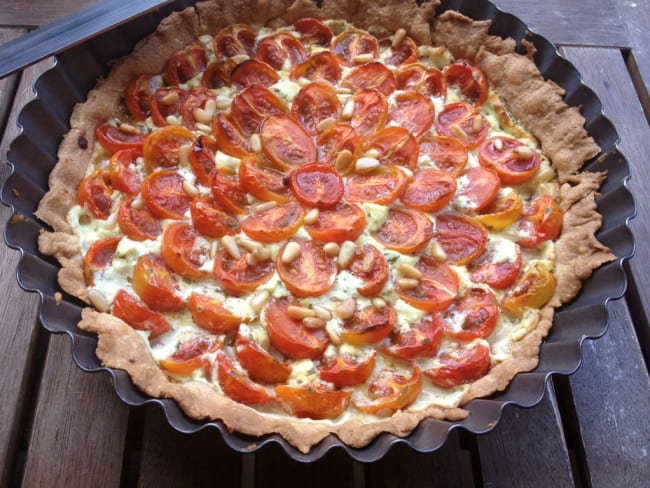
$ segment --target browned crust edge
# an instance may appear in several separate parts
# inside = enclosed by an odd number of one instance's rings
[[[225,26],[237,22],[246,22],[255,26],[283,24],[307,16],[322,18],[344,18],[380,36],[389,34],[402,27],[421,43],[446,45],[456,57],[472,60],[484,71],[512,114],[541,142],[543,151],[556,165],[561,183],[560,200],[564,214],[564,232],[556,244],[558,288],[550,304],[542,310],[536,328],[512,346],[513,358],[494,367],[489,375],[469,386],[463,402],[504,389],[516,373],[536,367],[539,346],[552,324],[553,308],[574,298],[584,280],[595,268],[615,257],[593,237],[601,222],[594,199],[605,175],[600,173],[576,173],[584,162],[597,154],[599,149],[583,128],[584,121],[576,108],[568,107],[562,100],[562,91],[553,83],[544,81],[531,59],[514,54],[515,42],[488,35],[489,22],[472,20],[454,12],[446,12],[429,24],[438,0],[417,6],[414,1],[325,0],[320,9],[310,0],[242,0],[233,2],[208,1],[174,14],[163,21],[156,32],[139,43],[132,54],[116,63],[109,77],[100,81],[85,103],[76,106],[71,119],[71,129],[59,149],[59,162],[50,175],[50,189],[35,214],[53,227],[54,233],[42,232],[38,245],[43,253],[57,257],[63,267],[58,275],[62,288],[73,295],[86,298],[78,241],[65,220],[68,211],[75,202],[75,191],[89,163],[95,135],[86,129],[100,124],[113,113],[128,82],[137,74],[161,72],[167,58],[201,34],[213,34]],[[229,429],[255,436],[276,432],[304,453],[332,432],[352,447],[364,446],[380,433],[387,432],[402,436],[412,431],[424,417],[459,420],[468,413],[460,408],[445,409],[433,407],[421,412],[401,412],[372,424],[353,419],[340,424],[265,415],[220,395],[208,385],[196,382],[182,384],[171,382],[152,359],[144,339],[126,324],[113,316],[85,309],[79,327],[99,335],[97,355],[105,366],[126,370],[138,387],[151,396],[174,398],[189,416],[200,419],[221,419]],[[79,143],[80,137],[86,139],[88,150]]]

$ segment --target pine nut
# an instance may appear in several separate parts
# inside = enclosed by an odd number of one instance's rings
[[[355,298],[348,298],[337,305],[334,312],[336,316],[342,319],[347,319],[353,316],[356,311],[357,305]]]
[[[241,252],[238,246],[234,237],[230,235],[223,236],[221,241],[222,245],[227,252],[235,259],[241,259]]]
[[[398,47],[401,42],[403,41],[406,36],[406,30],[403,28],[399,28],[395,33],[392,40],[391,45],[392,49]]]
[[[533,157],[533,151],[530,147],[523,145],[525,146],[519,146],[514,149],[514,153],[518,156],[523,159],[529,159]]]
[[[380,154],[378,150],[373,148],[371,149],[370,149],[363,154],[363,157],[378,159]]]
[[[348,267],[354,257],[355,246],[354,242],[350,241],[345,241],[341,244],[338,256],[338,263],[340,268],[344,269]]]
[[[501,152],[503,149],[504,148],[502,139],[501,139],[498,138],[493,141],[493,146],[496,151]]]
[[[404,290],[412,290],[418,287],[419,283],[419,280],[414,279],[410,278],[398,278],[396,281],[397,286],[401,289]]]
[[[214,260],[216,256],[219,248],[219,241],[216,240],[212,242],[210,248],[210,257]]]
[[[481,116],[480,115],[475,117],[474,117],[472,121],[472,128],[474,133],[480,133],[483,128],[483,120]]]
[[[418,269],[413,266],[409,264],[402,264],[398,267],[398,271],[405,277],[414,279],[419,280],[422,278],[422,273]]]
[[[271,258],[271,252],[269,249],[262,247],[259,248],[252,251],[252,255],[254,258],[256,262],[260,262],[265,261]]]
[[[211,43],[213,39],[212,36],[208,35],[200,35],[198,39],[200,43],[206,45]]]
[[[462,140],[468,140],[468,136],[464,130],[457,124],[453,124],[450,129],[453,135]]]
[[[353,59],[354,62],[358,64],[366,63],[370,62],[374,60],[374,54],[372,53],[361,53],[363,54],[356,55]]]
[[[291,69],[291,61],[289,58],[285,58],[281,67],[281,70],[284,71],[290,71]]]
[[[206,134],[211,134],[212,130],[212,128],[208,125],[200,123],[196,123],[195,126],[195,127],[197,130]]]
[[[183,180],[182,185],[183,189],[187,195],[191,197],[195,197],[199,195],[199,191],[197,187],[188,181],[187,180]]]
[[[253,310],[257,313],[261,312],[261,311],[268,301],[270,297],[270,292],[267,290],[262,290],[250,300],[250,305]]]
[[[346,103],[342,111],[341,116],[342,119],[347,120],[351,119],[353,117],[355,108],[355,103],[353,99],[349,99]]]
[[[103,312],[108,312],[110,309],[110,305],[107,299],[103,293],[95,288],[88,289],[88,298],[90,302],[98,311]]]
[[[330,320],[332,317],[332,313],[327,309],[321,306],[317,305],[313,305],[311,309],[315,312],[316,316],[324,320]]]
[[[252,253],[248,253],[245,255],[246,259],[246,263],[251,267],[255,266],[257,263]]]
[[[177,117],[173,115],[168,115],[165,120],[168,125],[173,125],[178,126],[182,125],[182,121]]]
[[[215,114],[217,106],[216,101],[215,99],[210,99],[206,101],[204,108],[205,112],[209,114],[210,118]]]
[[[250,59],[250,58],[248,55],[244,54],[238,54],[232,57],[231,56],[231,60],[238,64],[242,63]]]
[[[251,210],[256,213],[261,213],[276,207],[279,205],[276,201],[269,201],[267,202],[263,202],[255,205],[251,207]]]
[[[238,236],[235,240],[237,244],[252,252],[253,251],[257,249],[262,247],[262,244],[259,243],[241,236]]]
[[[441,244],[436,240],[432,240],[430,246],[430,255],[436,260],[441,262],[446,260],[447,258],[446,254]]]
[[[189,160],[189,156],[192,149],[192,147],[190,144],[186,144],[179,147],[178,152],[179,164],[183,166],[187,166],[190,164]]]
[[[303,220],[304,224],[313,224],[318,221],[320,214],[320,212],[318,208],[311,208],[306,214]]]
[[[139,210],[143,209],[145,204],[144,200],[140,194],[136,199],[132,201],[131,206],[133,208],[137,210]]]
[[[322,132],[324,131],[336,123],[336,119],[332,117],[329,117],[319,122],[316,127],[318,132]]]
[[[111,213],[104,223],[104,228],[109,230],[114,229],[117,222],[117,213]]]
[[[119,130],[125,133],[138,134],[141,132],[134,126],[130,124],[126,123],[120,123],[118,126]]]
[[[337,243],[333,242],[327,242],[323,247],[324,252],[329,255],[332,256],[338,256],[340,249],[340,247]]]
[[[351,151],[346,148],[337,154],[335,163],[335,167],[339,172],[343,172],[347,170],[350,166],[353,160],[353,155]]]
[[[370,252],[366,254],[365,254],[363,258],[362,267],[363,272],[365,273],[369,273],[373,270],[375,263],[375,259],[374,252]]]
[[[249,143],[252,151],[256,153],[261,153],[262,151],[262,147],[260,135],[256,133],[255,133],[250,136]]]
[[[313,329],[321,328],[325,326],[326,325],[326,321],[321,318],[315,317],[307,317],[302,320],[303,325],[308,328]]]
[[[339,333],[336,329],[334,324],[330,322],[328,322],[325,327],[325,329],[328,335],[331,342],[335,345],[340,345],[342,341]]]
[[[216,100],[216,105],[217,109],[222,110],[228,109],[229,108],[231,103],[229,99],[225,98],[219,98],[219,96]]]
[[[282,256],[282,263],[290,263],[296,260],[300,256],[301,252],[300,245],[296,242],[292,241],[287,243],[283,251]]]
[[[386,304],[385,300],[379,297],[376,297],[372,299],[372,305],[375,309],[380,310],[384,310],[387,304]]]
[[[368,157],[362,157],[356,160],[355,167],[356,173],[367,173],[372,171],[379,167],[380,163],[377,159]]]
[[[353,93],[353,92],[350,88],[338,86],[335,90],[337,94],[344,95],[349,95]]]
[[[308,308],[299,306],[290,305],[287,309],[287,314],[292,318],[299,319],[303,319],[309,317],[316,317],[316,313],[312,310]]]
[[[169,91],[168,93],[163,96],[161,100],[163,104],[167,105],[171,105],[174,104],[179,101],[179,96],[178,92],[174,91]]]
[[[212,120],[212,116],[205,110],[201,108],[195,108],[192,113],[195,120],[200,123],[208,125],[209,124],[211,124]]]
[[[304,87],[310,84],[311,84],[311,80],[310,80],[307,78],[303,77],[299,77],[297,81],[297,84],[298,82],[299,86]]]

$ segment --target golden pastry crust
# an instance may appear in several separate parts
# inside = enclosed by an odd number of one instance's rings
[[[586,132],[578,109],[566,106],[557,85],[544,81],[531,60],[514,53],[515,41],[488,35],[489,22],[472,20],[454,12],[447,12],[432,21],[437,1],[426,2],[419,6],[413,1],[388,0],[381,2],[363,1],[325,0],[320,8],[308,0],[242,0],[233,2],[208,1],[174,14],[163,21],[155,33],[138,44],[132,54],[116,63],[108,77],[98,83],[86,102],[75,107],[70,130],[59,150],[59,162],[50,177],[50,190],[39,206],[37,216],[52,226],[55,232],[43,232],[38,240],[41,251],[58,259],[62,266],[59,276],[61,288],[74,295],[87,300],[79,244],[65,218],[75,201],[76,189],[90,162],[94,140],[94,127],[113,116],[128,82],[139,74],[161,72],[168,57],[203,34],[213,35],[227,25],[243,21],[255,27],[283,25],[302,17],[343,18],[382,37],[402,27],[419,42],[446,46],[456,57],[469,59],[483,70],[511,113],[540,141],[544,152],[556,166],[562,186],[559,197],[564,216],[564,231],[556,245],[556,277],[558,284],[553,300],[528,324],[529,328],[511,347],[512,358],[492,368],[489,374],[469,386],[462,403],[504,389],[516,373],[534,368],[537,363],[539,346],[552,324],[553,308],[574,298],[582,281],[596,268],[615,257],[593,237],[601,222],[594,200],[604,175],[597,173],[576,173],[584,162],[597,154],[598,148]],[[468,413],[463,409],[431,407],[419,412],[399,412],[391,417],[369,423],[360,419],[341,422],[303,420],[274,414],[265,414],[223,396],[206,384],[196,382],[178,383],[171,381],[153,359],[143,337],[122,321],[108,314],[85,309],[79,327],[99,335],[97,355],[105,366],[126,370],[138,387],[151,396],[174,398],[189,416],[199,419],[221,419],[229,429],[255,436],[276,432],[304,453],[328,435],[335,434],[344,442],[354,447],[364,446],[383,431],[402,436],[412,431],[422,419],[429,417],[453,420],[464,418]]]

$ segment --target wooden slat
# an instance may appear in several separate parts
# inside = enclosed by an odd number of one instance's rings
[[[69,337],[61,335],[52,335],[41,383],[25,467],[23,481],[24,486],[74,486],[113,487],[118,486],[121,478],[123,449],[128,421],[128,409],[116,396],[112,385],[105,374],[91,374],[83,372],[72,362]]]
[[[550,383],[544,397],[538,405],[530,409],[523,409],[516,407],[506,407],[499,422],[494,430],[487,434],[479,436],[477,440],[479,448],[484,487],[550,487],[573,487],[574,483],[570,459],[564,437],[562,424],[554,391]]]
[[[631,55],[633,59],[635,67],[638,69],[640,77],[638,81],[645,88],[642,99],[645,105],[646,115],[650,120],[650,34],[648,31],[648,25],[650,25],[650,6],[646,0],[615,0],[617,7],[617,11],[628,30],[628,34],[631,41]]]
[[[3,0],[0,12],[0,25],[15,26],[39,26],[50,22],[90,4],[95,3],[99,0],[68,0],[46,1],[33,1],[27,2],[19,0]]]

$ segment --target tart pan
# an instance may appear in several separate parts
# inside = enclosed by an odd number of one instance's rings
[[[541,346],[539,364],[533,371],[517,374],[507,389],[489,397],[471,401],[465,407],[471,414],[462,421],[424,420],[408,437],[400,438],[390,434],[381,434],[364,448],[351,448],[331,434],[307,453],[301,453],[277,434],[253,437],[231,432],[219,421],[200,421],[187,417],[174,400],[151,398],[138,390],[124,371],[104,368],[95,355],[97,337],[77,328],[84,303],[66,294],[58,305],[53,294],[61,291],[57,283],[58,264],[54,260],[39,253],[37,243],[39,230],[47,226],[34,216],[38,203],[48,189],[48,174],[55,164],[58,147],[69,126],[69,120],[74,104],[82,102],[99,77],[105,76],[112,60],[128,54],[140,39],[154,31],[161,19],[174,10],[181,10],[195,2],[180,0],[156,12],[145,15],[102,34],[57,56],[54,67],[42,75],[35,84],[36,97],[24,107],[17,120],[22,132],[12,143],[7,156],[12,172],[2,189],[2,202],[24,218],[11,219],[4,232],[6,244],[22,252],[17,271],[18,284],[25,290],[39,294],[39,321],[50,333],[66,333],[72,340],[72,359],[85,372],[107,372],[112,378],[117,396],[128,405],[158,404],[164,411],[170,425],[179,432],[191,433],[208,428],[217,429],[231,448],[242,453],[255,451],[268,444],[278,443],[294,460],[315,461],[334,448],[342,449],[355,460],[369,462],[382,458],[393,444],[403,443],[420,452],[433,452],[443,445],[452,429],[461,428],[476,434],[487,432],[495,427],[505,406],[511,404],[526,407],[534,406],[544,397],[547,380],[554,374],[570,375],[579,367],[581,360],[581,344],[586,339],[596,339],[606,332],[608,324],[607,303],[623,296],[628,283],[622,264],[634,254],[634,240],[627,223],[636,213],[633,197],[627,187],[630,166],[617,148],[618,136],[612,124],[602,113],[602,105],[595,93],[584,85],[575,67],[559,55],[555,46],[543,37],[530,32],[526,25],[516,17],[500,10],[487,0],[445,0],[437,11],[456,10],[476,20],[492,20],[490,34],[514,38],[518,43],[518,53],[526,53],[520,42],[523,38],[533,43],[537,49],[534,60],[544,77],[552,80],[566,90],[565,100],[569,105],[581,107],[588,132],[602,149],[602,153],[584,166],[583,171],[608,171],[597,202],[604,223],[597,234],[598,239],[612,250],[617,259],[598,268],[587,281],[575,301],[556,310],[553,327]]]

